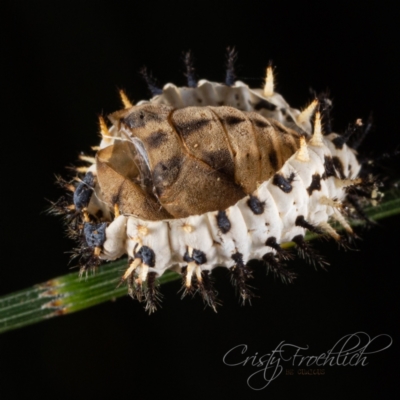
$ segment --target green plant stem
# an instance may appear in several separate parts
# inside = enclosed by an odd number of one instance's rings
[[[69,273],[65,275],[17,292],[4,296],[0,298],[0,333],[28,325],[57,316],[68,314],[126,295],[127,291],[126,285],[119,285],[123,272],[127,267],[127,259],[123,259],[102,265],[96,273],[80,279],[78,272]],[[400,213],[400,197],[398,192],[391,192],[385,196],[384,200],[379,206],[366,208],[366,214],[374,221],[392,216]],[[159,283],[163,284],[180,278],[179,274],[168,270],[159,279]],[[358,220],[350,222],[354,226],[364,223]],[[306,239],[310,240],[316,237],[316,235],[308,235]],[[290,247],[291,243],[285,243],[286,247]]]
[[[128,290],[125,284],[118,287],[123,272],[127,266],[127,259],[121,259],[101,266],[96,273],[81,279],[78,272],[70,273],[65,275],[34,286],[30,288],[7,295],[0,298],[0,333],[50,318],[71,313],[126,295]],[[168,271],[160,278],[158,283],[163,284],[178,279],[181,275]]]

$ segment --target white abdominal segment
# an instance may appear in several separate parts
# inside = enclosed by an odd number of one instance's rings
[[[323,199],[333,199],[340,202],[345,197],[345,187],[336,184],[334,177],[327,180],[320,179],[321,190],[314,190],[309,195],[309,190],[314,176],[322,177],[324,171],[323,160],[312,146],[307,146],[311,159],[307,162],[297,160],[297,153],[292,156],[278,173],[284,177],[294,174],[290,192],[285,192],[273,182],[273,178],[261,184],[251,196],[247,196],[224,212],[231,228],[224,233],[218,224],[217,211],[181,219],[158,221],[145,221],[133,216],[119,216],[107,227],[106,238],[100,258],[107,260],[114,260],[125,254],[133,258],[138,247],[147,246],[155,252],[155,265],[150,269],[160,276],[167,270],[177,265],[183,267],[188,264],[183,258],[188,249],[197,249],[205,254],[206,262],[199,268],[209,270],[219,266],[232,267],[235,263],[231,256],[241,252],[245,264],[249,259],[260,258],[267,252],[276,252],[264,244],[271,236],[279,243],[291,242],[296,235],[305,235],[306,228],[296,225],[296,219],[301,216],[312,225],[322,229],[336,211],[335,207]],[[256,214],[248,204],[252,197],[262,204],[263,211]],[[345,161],[352,164],[355,177],[360,168],[349,148],[350,159]],[[329,140],[324,138],[324,154],[329,153],[334,156],[325,143]]]

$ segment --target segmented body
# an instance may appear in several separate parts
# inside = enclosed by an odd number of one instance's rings
[[[152,220],[171,218],[181,218],[216,210],[224,210],[255,190],[262,182],[266,181],[281,168],[289,157],[296,152],[299,146],[299,135],[273,120],[270,121],[253,112],[243,112],[231,107],[188,107],[177,109],[162,105],[144,104],[112,114],[111,118],[115,125],[119,127],[117,143],[97,152],[97,175],[102,194],[106,196],[109,203],[118,203],[123,214],[130,214]],[[126,169],[127,165],[137,166],[137,171],[129,170],[129,178]],[[110,179],[111,168],[121,179]],[[135,171],[138,177],[135,182]]]
[[[161,95],[132,107],[126,103],[126,108],[111,115],[112,128],[102,125],[103,138],[94,163],[75,192],[74,198],[75,208],[83,220],[78,230],[85,243],[84,247],[92,250],[87,266],[95,259],[112,260],[128,254],[130,264],[123,278],[128,280],[131,295],[147,300],[147,309],[154,311],[157,301],[154,279],[170,269],[183,273],[186,293],[198,289],[208,303],[215,308],[215,295],[209,279],[209,272],[218,265],[230,268],[244,301],[252,295],[246,283],[251,274],[246,265],[251,258],[263,259],[273,271],[291,281],[292,275],[283,268],[282,261],[290,257],[280,244],[294,241],[302,255],[314,262],[324,264],[323,258],[314,255],[304,239],[306,230],[327,234],[339,241],[340,237],[328,222],[335,218],[351,233],[350,228],[342,214],[342,204],[346,197],[346,187],[359,184],[358,176],[361,168],[354,151],[338,139],[339,135],[332,133],[322,137],[320,116],[317,112],[313,135],[310,121],[316,102],[303,112],[291,108],[278,93],[252,90],[239,81],[232,87],[200,80],[197,88],[179,88],[169,83]]]

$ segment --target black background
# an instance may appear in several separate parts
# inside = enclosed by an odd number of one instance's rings
[[[198,77],[218,81],[224,78],[225,47],[235,45],[239,53],[237,77],[253,86],[259,88],[269,59],[276,65],[278,91],[295,107],[301,107],[310,100],[309,87],[321,90],[330,87],[334,101],[334,128],[342,132],[348,122],[374,112],[376,127],[361,149],[364,154],[375,155],[394,150],[400,142],[398,123],[399,63],[398,55],[399,35],[395,10],[376,2],[355,6],[318,2],[275,3],[267,0],[258,2],[229,1],[199,2],[88,2],[78,5],[74,2],[11,1],[2,13],[2,60],[1,91],[7,105],[2,117],[1,198],[2,262],[0,272],[0,295],[24,288],[68,272],[68,252],[74,244],[64,237],[61,221],[46,214],[47,199],[55,200],[61,194],[54,184],[54,174],[68,175],[65,167],[73,165],[81,151],[88,152],[97,142],[97,115],[120,109],[117,88],[124,88],[133,101],[148,98],[149,94],[137,71],[145,64],[161,83],[185,84],[181,53],[191,49],[195,55]],[[164,295],[163,308],[150,317],[128,297],[78,313],[7,333],[0,337],[0,387],[4,398],[39,395],[61,398],[153,398],[168,394],[176,398],[242,398],[283,396],[307,394],[310,399],[323,397],[327,399],[392,398],[389,393],[397,389],[399,337],[398,277],[399,217],[391,217],[367,232],[359,232],[358,251],[340,252],[334,243],[316,242],[315,246],[331,263],[328,272],[318,271],[300,261],[291,265],[300,275],[295,285],[285,286],[260,270],[255,273],[259,297],[250,308],[239,305],[225,272],[218,272],[216,285],[224,304],[217,314],[205,308],[199,299],[181,301],[177,293],[181,283],[171,283],[161,288]],[[365,331],[371,336],[388,333],[395,341],[390,349],[370,356],[367,367],[328,367],[324,376],[281,376],[262,392],[252,391],[246,384],[247,377],[255,370],[250,367],[227,367],[221,359],[230,348],[243,343],[250,347],[247,355],[268,353],[282,341],[310,347],[309,356],[328,351],[343,335]],[[398,164],[392,165],[385,173],[399,173]]]

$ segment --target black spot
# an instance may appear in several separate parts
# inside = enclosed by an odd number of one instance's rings
[[[142,261],[142,263],[147,265],[150,267],[154,267],[155,265],[155,255],[154,251],[150,248],[146,246],[142,246],[139,251],[135,254],[135,258],[140,258]]]
[[[297,226],[299,226],[309,230],[310,231],[315,233],[322,234],[323,232],[321,229],[313,225],[307,221],[305,219],[303,215],[299,215],[296,219],[295,224]]]
[[[264,211],[265,206],[265,202],[261,202],[256,196],[250,195],[247,204],[252,211],[255,215],[259,215],[263,213]]]
[[[276,171],[278,168],[278,161],[277,154],[275,150],[273,150],[268,154],[269,160],[269,161],[274,171]]]
[[[254,119],[253,117],[252,121],[255,125],[256,127],[261,128],[265,128],[270,127],[270,125],[266,120],[258,119]]]
[[[119,205],[118,204],[120,200],[120,194],[122,186],[122,185],[118,188],[118,192],[113,195],[111,199],[111,203],[115,205]]]
[[[342,149],[345,142],[345,139],[342,135],[338,136],[332,140],[331,140],[335,147],[335,148],[339,150]]]
[[[265,245],[270,247],[278,251],[281,249],[280,245],[277,243],[276,238],[277,237],[269,237],[266,242]]]
[[[234,163],[232,159],[231,155],[228,149],[222,149],[215,151],[203,152],[201,156],[202,160],[209,165],[213,169],[223,173],[229,177],[234,178]]]
[[[286,116],[287,112],[285,108],[281,108],[280,110],[283,116]]]
[[[321,176],[318,174],[314,174],[312,177],[312,181],[310,185],[307,189],[308,192],[310,196],[314,190],[320,191],[321,189],[321,185],[320,180],[321,182]]]
[[[94,177],[92,172],[88,172],[80,183],[77,187],[75,191],[73,196],[73,200],[76,210],[80,211],[88,206],[91,197],[94,184]]]
[[[144,118],[138,118],[138,116],[136,113],[132,113],[132,114],[120,119],[121,123],[122,123],[131,129],[142,127],[146,126],[145,125]],[[144,115],[142,114],[141,114],[142,116]]]
[[[231,228],[231,224],[227,216],[225,211],[218,211],[217,216],[216,214],[217,224],[219,228],[223,234],[228,233]]]
[[[197,101],[198,103],[202,103],[203,100],[200,98],[198,98]]]
[[[86,223],[85,222],[83,232],[84,230],[84,236],[88,246],[92,248],[97,247],[101,247],[105,241],[106,239],[105,231],[107,226],[107,223],[102,223],[96,224],[90,223]]]
[[[272,237],[274,236],[270,237],[266,240],[265,245],[272,248],[276,251],[279,258],[282,259],[287,260],[292,258],[291,254],[285,250],[281,248],[280,244],[277,243],[276,237]]]
[[[224,121],[225,121],[227,125],[235,125],[246,121],[246,119],[244,118],[232,115],[233,116],[229,116],[225,117]]]
[[[258,103],[254,104],[254,109],[258,111],[262,109],[266,109],[270,111],[272,111],[276,110],[277,106],[273,104],[264,99],[261,99]],[[251,105],[250,99],[249,102]]]
[[[161,131],[158,131],[151,133],[145,140],[148,145],[151,149],[155,149],[159,147],[164,143],[168,141],[168,137],[167,133]]]
[[[218,106],[223,106],[224,104],[224,102],[222,101],[220,101],[218,102],[217,103]]]
[[[336,173],[332,158],[332,157],[324,155],[324,166],[325,172],[323,176],[323,179],[326,179],[333,176],[334,178],[336,175]]]
[[[243,254],[236,252],[231,257],[235,262],[236,264],[242,266],[240,267],[244,267]]]
[[[298,245],[299,246],[303,246],[301,245],[305,242],[304,240],[304,236],[302,235],[296,235],[296,236],[292,238],[292,241]]]
[[[95,217],[98,219],[102,219],[104,214],[102,210],[100,209],[95,213]]]
[[[344,170],[343,165],[339,157],[335,156],[331,158],[332,159],[334,167],[339,174],[339,176],[341,179],[345,179],[346,177],[344,173]]]
[[[120,119],[121,122],[131,129],[140,128],[145,126],[147,122],[153,121],[159,123],[165,121],[165,118],[161,117],[159,114],[145,110],[135,110],[125,117]]]
[[[198,266],[207,262],[207,259],[205,253],[200,250],[194,249],[192,253],[192,256],[189,255],[188,251],[186,251],[183,257],[184,261],[188,262],[192,262],[194,261]]]
[[[290,181],[279,174],[275,174],[273,178],[273,179],[272,183],[277,186],[285,193],[290,193],[292,190],[292,185],[289,183],[292,181]],[[293,181],[292,173],[289,178],[290,180],[291,176]]]
[[[202,129],[206,126],[211,124],[212,120],[203,118],[204,119],[192,120],[185,122],[181,122],[173,121],[173,123],[178,133],[184,138],[197,131]]]
[[[236,100],[239,100],[239,96],[240,95],[236,94],[234,96]]]
[[[159,162],[154,168],[152,175],[153,182],[156,189],[157,195],[162,195],[163,190],[167,187],[173,184],[177,179],[181,169],[182,159],[181,157],[174,157],[169,160],[164,162]]]

